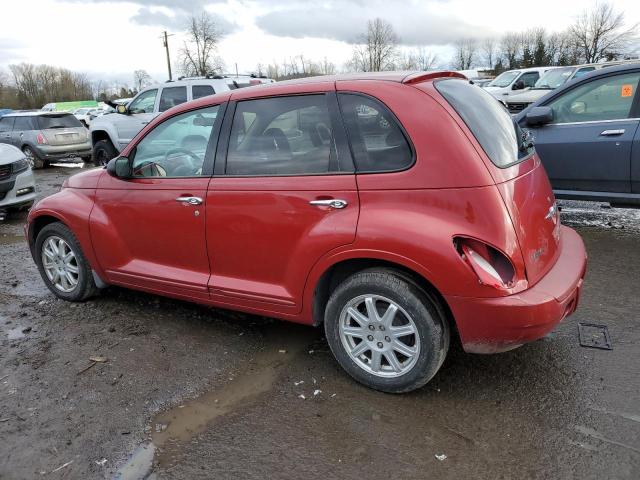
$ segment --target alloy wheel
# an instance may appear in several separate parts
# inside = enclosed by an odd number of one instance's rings
[[[420,352],[420,339],[415,322],[401,306],[392,300],[379,295],[361,295],[346,303],[340,315],[339,326],[339,333],[342,344],[352,361],[362,369],[373,375],[380,377],[395,378],[403,375],[410,371],[417,362]]]
[[[79,265],[75,254],[67,242],[59,236],[51,236],[46,239],[42,245],[41,257],[44,270],[47,277],[54,287],[62,292],[67,293],[72,291],[77,287],[79,279]]]

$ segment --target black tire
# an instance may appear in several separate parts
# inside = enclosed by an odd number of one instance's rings
[[[81,157],[82,162],[85,163],[92,163],[92,156],[83,156],[85,157]]]
[[[408,392],[421,387],[430,381],[437,372],[444,361],[449,347],[449,325],[443,311],[434,299],[412,281],[392,271],[385,269],[371,269],[359,272],[345,279],[332,293],[326,307],[324,320],[326,337],[330,347],[337,361],[349,375],[362,384],[373,389],[390,393],[399,393]],[[340,316],[343,309],[351,300],[362,295],[378,295],[393,301],[408,313],[415,324],[420,341],[420,350],[414,365],[404,374],[391,378],[376,376],[358,365],[351,357],[342,342],[339,328]]]
[[[94,145],[93,150],[93,156],[94,162],[96,166],[105,166],[108,162],[108,161],[117,156],[118,153],[113,145],[110,140],[100,140]]]
[[[55,222],[45,226],[38,234],[35,244],[35,260],[42,278],[46,285],[53,294],[62,299],[67,301],[78,302],[84,301],[98,293],[98,289],[94,281],[91,268],[83,253],[79,243],[70,229],[65,225],[59,222]],[[50,281],[45,272],[42,261],[42,251],[45,241],[52,236],[56,236],[62,238],[68,245],[75,255],[78,268],[78,282],[74,289],[68,292],[64,292],[60,290]]]
[[[48,165],[40,158],[32,148],[28,146],[24,146],[22,150],[25,155],[30,163],[32,169],[40,169]]]

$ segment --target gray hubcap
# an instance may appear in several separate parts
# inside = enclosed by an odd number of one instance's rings
[[[35,168],[33,167],[35,166],[34,155],[30,148],[26,148],[23,152],[31,168]]]
[[[57,236],[50,236],[43,242],[41,255],[42,263],[47,277],[57,290],[67,293],[73,291],[77,286],[79,278],[79,268],[76,256],[71,248],[65,240]]]
[[[351,359],[362,369],[376,376],[390,378],[402,376],[413,368],[418,358],[420,351],[420,340],[415,323],[409,314],[394,301],[379,295],[363,295],[355,298],[347,303],[340,314],[339,331],[342,344]]]

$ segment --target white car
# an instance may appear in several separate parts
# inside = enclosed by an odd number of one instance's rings
[[[77,109],[72,112],[73,114],[87,129],[91,121],[89,116],[97,110],[95,107],[83,107]]]
[[[24,153],[15,146],[7,144],[0,144],[0,221],[4,220],[10,210],[17,210],[23,208],[28,208],[33,205],[36,196],[34,176]]]
[[[545,72],[559,67],[545,66],[547,67],[536,67],[511,70],[504,72],[494,79],[487,85],[482,87],[500,101],[506,102],[510,96],[520,93],[524,90],[534,86],[537,81]]]

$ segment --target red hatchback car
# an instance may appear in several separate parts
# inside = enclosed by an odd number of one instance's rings
[[[552,190],[537,154],[504,108],[487,93],[453,72],[415,74],[387,73],[305,79],[226,92],[175,107],[152,121],[106,169],[95,169],[68,178],[60,192],[39,202],[29,213],[26,238],[47,287],[62,300],[83,301],[109,283],[205,304],[315,325],[324,324],[327,340],[338,362],[353,378],[374,389],[402,393],[422,386],[434,376],[446,356],[451,335],[457,334],[466,352],[490,353],[508,350],[541,337],[576,309],[587,262],[583,241],[572,229],[561,226]]]

